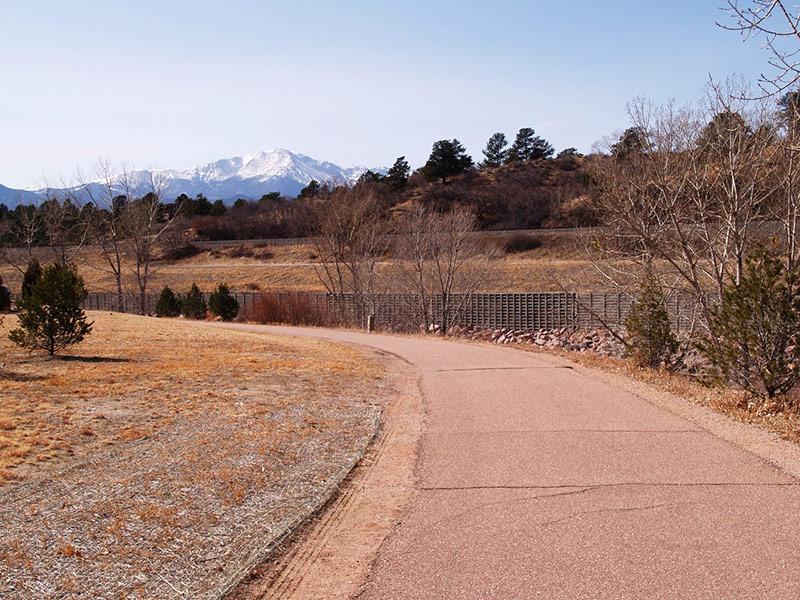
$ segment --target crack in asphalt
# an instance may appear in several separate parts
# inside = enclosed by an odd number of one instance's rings
[[[582,487],[584,488],[575,489],[558,493],[548,494],[542,494],[534,496],[528,496],[520,498],[514,498],[495,501],[480,504],[458,513],[444,518],[430,524],[430,526],[436,526],[445,523],[450,522],[470,514],[484,509],[493,506],[510,503],[516,503],[535,500],[541,500],[585,493],[594,489],[591,487]]]
[[[554,524],[588,515],[606,513],[634,512],[667,507],[673,507],[690,504],[692,503],[661,503],[663,504],[650,505],[638,507],[621,507],[601,509],[586,511],[582,511],[547,521],[535,523],[539,526],[545,526]]]

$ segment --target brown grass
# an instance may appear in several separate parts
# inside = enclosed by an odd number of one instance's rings
[[[325,374],[322,383],[329,390],[335,383],[330,376],[347,373],[356,361],[357,353],[343,349],[343,360],[333,360],[333,352],[327,356],[324,347],[298,340],[288,343],[241,332],[219,332],[182,321],[149,319],[90,312],[96,330],[84,343],[62,357],[51,360],[22,351],[8,342],[7,335],[16,320],[10,316],[0,327],[0,349],[7,358],[0,377],[3,388],[0,413],[0,477],[21,476],[47,456],[47,460],[91,452],[94,447],[141,439],[171,424],[176,414],[183,416],[214,411],[229,412],[231,395],[235,389],[257,381],[267,373],[274,380],[305,374]],[[370,377],[375,374],[375,365],[366,364],[356,366],[356,373]],[[264,406],[254,406],[254,410],[266,410]]]
[[[178,291],[188,290],[193,282],[208,292],[224,281],[234,290],[324,291],[315,267],[319,263],[312,243],[254,246],[246,245],[201,252],[194,256],[175,261],[163,260],[155,262],[150,287],[155,294],[166,284]],[[541,246],[493,260],[493,277],[487,280],[481,291],[560,291],[563,287],[576,291],[599,291],[608,285],[587,259],[583,244],[577,234],[544,232],[535,234]],[[79,270],[90,291],[113,291],[114,279],[104,268],[103,259],[96,248],[88,247],[81,251],[78,261]],[[506,234],[502,236],[489,232],[485,234],[487,247],[502,248],[510,237],[523,234]],[[401,291],[396,283],[391,282],[396,259],[389,257],[379,268],[390,281],[389,291]],[[10,269],[1,272],[14,290],[20,287],[20,274]],[[37,253],[44,262],[53,260],[52,252],[38,248]],[[128,274],[125,283],[128,289],[135,289],[134,282]]]
[[[0,332],[0,349],[7,358],[0,380],[0,463],[3,475],[0,496],[0,594],[45,596],[74,579],[85,594],[139,597],[167,597],[175,585],[193,597],[221,583],[254,549],[266,545],[290,520],[303,513],[363,447],[374,431],[377,411],[388,396],[382,360],[361,350],[325,342],[211,328],[195,322],[90,312],[95,331],[65,359],[50,360],[12,348],[5,335],[16,319],[7,318]]]

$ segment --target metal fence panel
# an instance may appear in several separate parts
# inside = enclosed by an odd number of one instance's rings
[[[456,295],[451,299],[451,306],[461,307],[455,320],[458,325],[480,328],[529,330],[579,327],[622,326],[631,307],[632,297],[623,293],[594,293],[542,292],[538,293],[479,293],[466,296]],[[423,304],[432,322],[437,323],[442,320],[443,302],[441,296],[433,295],[425,298],[423,303],[416,294],[383,294],[370,298],[360,305],[353,294],[333,295],[322,292],[234,292],[240,307],[240,319],[251,320],[260,298],[269,296],[278,303],[305,302],[336,317],[336,322],[346,322],[356,326],[362,326],[367,314],[374,314],[376,327],[389,330],[414,329],[420,327]],[[84,303],[85,309],[136,313],[140,312],[139,295],[126,294],[122,297],[120,306],[115,293],[90,293]],[[689,297],[674,294],[665,301],[676,331],[688,331],[696,318],[696,307]],[[146,313],[154,313],[157,295],[148,293],[146,300]],[[207,302],[211,294],[203,293]]]

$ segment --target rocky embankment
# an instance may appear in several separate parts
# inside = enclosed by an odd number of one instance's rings
[[[622,358],[626,356],[625,335],[624,329],[614,333],[604,328],[581,329],[565,328],[530,330],[521,330],[508,328],[496,329],[481,329],[465,327],[455,327],[449,331],[453,335],[473,340],[481,340],[499,344],[527,344],[543,348],[558,349],[574,352],[586,353],[588,352],[603,356]],[[694,375],[702,374],[706,364],[689,339],[680,339],[679,349],[664,368]]]
[[[508,328],[494,329],[453,328],[450,333],[469,339],[488,341],[499,344],[528,344],[546,348],[553,348],[579,352],[591,352],[604,356],[624,357],[625,353],[625,345],[609,331],[605,329],[578,329],[568,328],[529,330],[517,330]]]

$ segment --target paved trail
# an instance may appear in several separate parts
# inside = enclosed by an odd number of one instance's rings
[[[498,347],[424,339],[321,330],[270,327],[269,332],[322,337],[338,341],[365,344],[402,357],[419,369],[424,396],[425,424],[416,465],[418,492],[398,527],[383,543],[362,596],[372,599],[683,598],[800,598],[800,481],[757,455],[641,398],[559,358]]]

